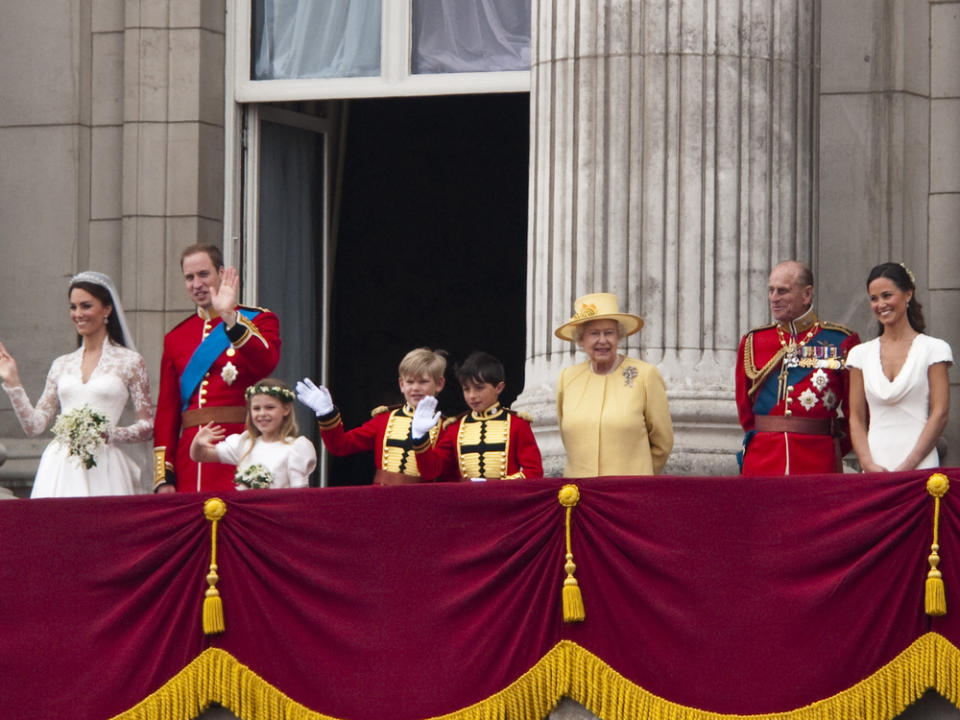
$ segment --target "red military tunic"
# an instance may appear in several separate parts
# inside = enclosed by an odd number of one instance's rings
[[[196,348],[222,320],[218,314],[198,308],[196,313],[179,324],[166,334],[161,364],[159,393],[154,428],[154,484],[175,483],[178,491],[220,491],[233,489],[234,466],[217,463],[196,463],[189,458],[189,447],[200,425],[184,428],[180,394],[180,378]],[[223,426],[228,434],[243,432],[246,409],[245,389],[271,373],[278,363],[280,350],[279,321],[274,313],[257,308],[244,308],[260,313],[251,321],[238,313],[236,325],[227,333],[231,343],[214,361],[189,400],[187,411],[206,410],[212,420]],[[207,419],[195,413],[187,416],[188,423]],[[230,415],[231,422],[220,421]]]
[[[423,482],[418,465],[416,450],[427,448],[436,442],[439,435],[439,426],[435,426],[430,432],[425,441],[415,444],[410,436],[414,408],[406,405],[393,409],[382,406],[375,409],[371,420],[350,431],[345,431],[339,411],[335,409],[331,414],[318,419],[322,441],[329,452],[338,457],[372,450],[377,471],[373,484],[410,484]]]
[[[849,349],[860,342],[857,334],[838,324],[820,321],[811,309],[792,323],[773,324],[752,330],[740,341],[736,379],[736,398],[740,423],[745,431],[742,471],[744,475],[771,475],[809,473],[829,473],[842,471],[840,460],[851,449],[846,427],[848,380],[845,362]]]
[[[474,411],[460,417],[445,429],[434,449],[421,452],[418,456],[422,473],[427,478],[458,481],[473,478],[502,479],[543,478],[542,459],[530,423],[513,411],[496,404],[481,413]]]

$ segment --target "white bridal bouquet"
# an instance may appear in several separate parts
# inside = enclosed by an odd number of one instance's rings
[[[244,486],[250,489],[263,489],[269,487],[273,479],[271,472],[264,466],[260,464],[253,464],[242,470],[238,470],[235,475],[234,479],[235,485]]]
[[[86,469],[90,469],[96,466],[96,454],[104,443],[104,436],[108,423],[107,417],[102,413],[93,409],[87,405],[83,405],[68,412],[60,414],[55,421],[52,430],[57,440],[68,449],[68,455],[77,457]]]

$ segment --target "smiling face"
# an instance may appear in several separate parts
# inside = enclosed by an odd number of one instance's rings
[[[902,322],[907,322],[907,306],[913,295],[912,290],[902,291],[893,280],[885,277],[879,277],[869,283],[868,292],[871,308],[880,323],[884,328],[894,326]]]
[[[483,412],[495,404],[498,400],[500,394],[505,387],[505,383],[501,382],[496,385],[486,382],[479,383],[472,379],[468,379],[463,381],[461,385],[465,401],[472,411],[479,412]]]
[[[270,395],[262,394],[256,394],[250,398],[250,414],[254,425],[260,432],[264,439],[268,441],[279,439],[279,431],[284,421],[290,414],[292,410],[290,403],[284,403],[279,399]]]
[[[617,351],[619,340],[619,330],[617,322],[611,319],[602,319],[588,322],[584,326],[579,343],[590,359],[594,369],[600,373],[611,369],[617,357]]]
[[[107,330],[106,325],[107,318],[112,311],[112,307],[107,305],[90,293],[78,287],[74,287],[70,292],[69,299],[70,316],[80,336],[86,338],[94,338],[101,334],[106,334]]]
[[[784,323],[791,322],[805,313],[812,303],[813,289],[812,285],[802,283],[799,265],[794,263],[784,263],[775,267],[769,276],[768,289],[768,296],[771,313],[776,321]]]
[[[182,270],[187,291],[194,303],[199,307],[206,310],[212,307],[211,290],[217,290],[220,285],[222,268],[215,267],[207,252],[199,252],[184,257],[182,263]]]
[[[435,396],[442,390],[445,381],[441,378],[439,382],[429,375],[424,375],[420,376],[408,376],[399,378],[399,387],[407,404],[411,407],[415,409],[422,398],[429,396]]]

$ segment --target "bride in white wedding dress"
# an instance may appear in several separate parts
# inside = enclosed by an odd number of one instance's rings
[[[108,420],[103,442],[96,451],[94,467],[86,468],[79,457],[69,455],[67,447],[56,438],[47,446],[40,460],[31,497],[60,497],[132,494],[139,491],[140,467],[118,446],[150,439],[154,430],[148,378],[143,357],[134,349],[115,287],[107,275],[90,271],[73,276],[69,288],[70,316],[82,341],[77,351],[56,358],[50,368],[41,397],[34,408],[20,382],[16,361],[0,342],[0,379],[21,425],[28,436],[37,436],[45,430],[57,412],[66,413],[86,405],[104,415]],[[138,419],[130,426],[118,427],[117,422],[131,398]]]

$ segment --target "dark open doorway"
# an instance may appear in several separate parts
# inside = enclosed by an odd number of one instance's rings
[[[330,341],[331,356],[329,384],[348,430],[366,421],[375,405],[400,403],[396,367],[407,350],[424,345],[450,352],[446,388],[439,398],[444,414],[457,414],[465,408],[452,368],[473,350],[484,350],[498,356],[506,367],[507,387],[501,398],[509,404],[522,389],[524,380],[528,167],[528,98],[527,94],[361,100],[350,103],[340,215],[332,285]],[[329,485],[365,484],[372,481],[373,461],[368,453],[354,458],[332,460]]]

